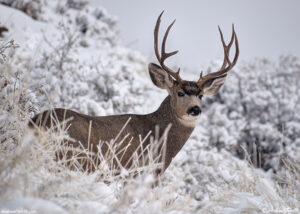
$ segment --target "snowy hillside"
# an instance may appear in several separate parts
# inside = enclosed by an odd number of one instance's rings
[[[236,69],[229,74],[224,87],[215,97],[204,97],[203,112],[191,137],[165,173],[157,187],[152,187],[153,177],[146,173],[138,178],[128,178],[126,171],[119,176],[113,176],[107,168],[89,174],[81,171],[70,170],[61,163],[54,160],[61,142],[68,137],[63,129],[58,133],[51,130],[39,136],[34,135],[27,127],[28,120],[35,114],[51,107],[62,107],[72,109],[82,113],[93,115],[107,115],[123,113],[149,113],[155,110],[166,95],[163,91],[156,88],[148,78],[147,69],[148,58],[135,51],[124,47],[119,39],[117,25],[117,18],[108,14],[104,8],[90,7],[87,0],[55,0],[51,1],[39,0],[32,1],[0,0],[0,28],[9,29],[0,33],[0,109],[0,211],[17,211],[43,213],[269,213],[273,212],[296,213],[300,210],[300,115],[300,59],[293,56],[282,56],[275,63],[265,59],[255,59],[250,62],[240,62]],[[219,66],[219,62],[212,62],[208,72],[216,70]]]

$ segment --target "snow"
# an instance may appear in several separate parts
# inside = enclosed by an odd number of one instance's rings
[[[3,206],[1,212],[5,213],[7,212],[8,213],[13,210],[17,212],[18,213],[44,213],[63,214],[67,213],[65,210],[54,203],[38,198],[27,197],[25,197],[27,198],[23,198],[9,202]]]
[[[0,48],[1,53],[6,55],[6,59],[0,56],[0,142],[0,210],[30,210],[39,213],[227,213],[258,213],[276,211],[299,211],[300,182],[299,178],[300,120],[299,112],[300,102],[300,59],[294,56],[282,56],[275,62],[264,59],[255,59],[249,62],[242,62],[229,74],[224,86],[216,96],[203,98],[203,112],[192,135],[182,150],[175,158],[159,182],[158,187],[152,187],[153,177],[147,173],[135,178],[128,178],[129,172],[124,169],[119,177],[112,176],[104,164],[100,170],[90,174],[80,171],[72,171],[54,159],[59,143],[68,137],[63,129],[56,133],[50,131],[38,136],[26,128],[29,117],[51,107],[60,107],[69,108],[89,115],[106,115],[126,113],[148,113],[158,108],[166,93],[152,85],[147,72],[147,58],[136,51],[125,48],[119,38],[116,26],[117,18],[107,13],[105,9],[89,7],[88,2],[81,0],[45,1],[7,1],[11,7],[0,5],[0,23],[9,29],[0,44],[5,44],[13,38],[18,47],[9,44],[7,48]],[[220,62],[212,62],[208,70],[212,71],[218,69]],[[186,70],[185,77],[194,78],[195,74]],[[25,10],[27,2],[34,5]],[[27,11],[27,15],[19,10]]]

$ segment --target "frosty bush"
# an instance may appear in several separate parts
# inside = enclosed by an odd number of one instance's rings
[[[30,89],[36,93],[38,98],[39,104],[38,109],[41,111],[49,108],[49,104],[55,107],[71,108],[80,112],[93,115],[103,115],[117,113],[132,112],[138,109],[144,102],[144,98],[141,91],[146,91],[147,87],[140,87],[139,83],[143,83],[147,81],[144,74],[146,67],[145,58],[138,53],[129,50],[118,45],[118,34],[115,28],[115,18],[108,15],[105,10],[101,8],[93,8],[87,5],[85,1],[53,1],[42,4],[44,9],[47,7],[44,14],[41,14],[41,19],[46,22],[51,30],[42,34],[26,29],[24,35],[27,35],[28,40],[15,55],[12,60],[16,67],[23,68],[30,72],[29,76],[30,82]],[[133,93],[136,97],[130,96],[126,96]],[[36,54],[32,54],[35,50]]]
[[[281,56],[276,64],[266,59],[257,59],[249,63],[243,63],[235,70],[230,73],[223,89],[218,95],[209,99],[207,105],[210,127],[210,140],[219,148],[225,147],[236,153],[239,157],[243,158],[245,154],[244,148],[250,154],[252,162],[257,166],[267,170],[271,168],[276,171],[279,167],[281,158],[287,156],[296,159],[300,144],[300,116],[298,113],[300,110],[300,59],[293,56]]]
[[[6,58],[5,51],[13,51],[17,46],[11,39],[10,42],[4,42],[0,47],[0,52],[2,59],[0,62],[0,71],[1,69],[0,78],[0,142],[4,148],[13,148],[20,140],[23,133],[23,128],[26,124],[26,122],[30,116],[33,116],[37,111],[36,104],[37,100],[36,100],[35,95],[31,90],[27,90],[27,84],[24,80],[25,78],[22,72],[11,65],[11,60]]]
[[[13,42],[15,41],[13,40],[9,40],[11,41],[0,41],[1,42],[0,47],[0,63],[3,64],[4,64],[7,58],[7,54],[11,54],[10,50],[11,51],[15,51],[13,50],[19,46]]]
[[[71,8],[79,10],[83,9],[89,2],[88,0],[67,0],[67,5]]]
[[[1,3],[8,6],[13,7],[17,9],[22,11],[33,18],[34,19],[38,19],[40,14],[43,11],[41,10],[42,2],[44,0],[0,0],[0,4]]]

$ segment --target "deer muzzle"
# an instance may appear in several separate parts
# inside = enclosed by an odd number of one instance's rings
[[[198,116],[201,112],[201,110],[199,106],[194,106],[190,108],[189,108],[187,112],[188,114],[194,116]]]

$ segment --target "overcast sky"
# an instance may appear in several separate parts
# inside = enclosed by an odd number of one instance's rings
[[[192,69],[198,69],[212,60],[217,59],[223,60],[223,51],[217,27],[219,24],[223,31],[225,39],[229,40],[231,33],[231,24],[234,23],[240,45],[240,59],[250,59],[256,57],[262,57],[275,58],[282,54],[291,53],[300,57],[300,0],[253,0],[249,1],[233,0],[190,0],[186,1],[180,0],[91,0],[92,4],[104,6],[110,14],[117,16],[119,20],[119,24],[120,34],[124,44],[132,48],[140,51],[145,55],[154,59],[153,42],[153,32],[156,20],[161,11],[165,10],[162,20],[160,35],[161,36],[168,24],[176,18],[176,22],[171,31],[167,43],[167,51],[179,50],[179,53],[168,62],[183,67],[188,67]]]

